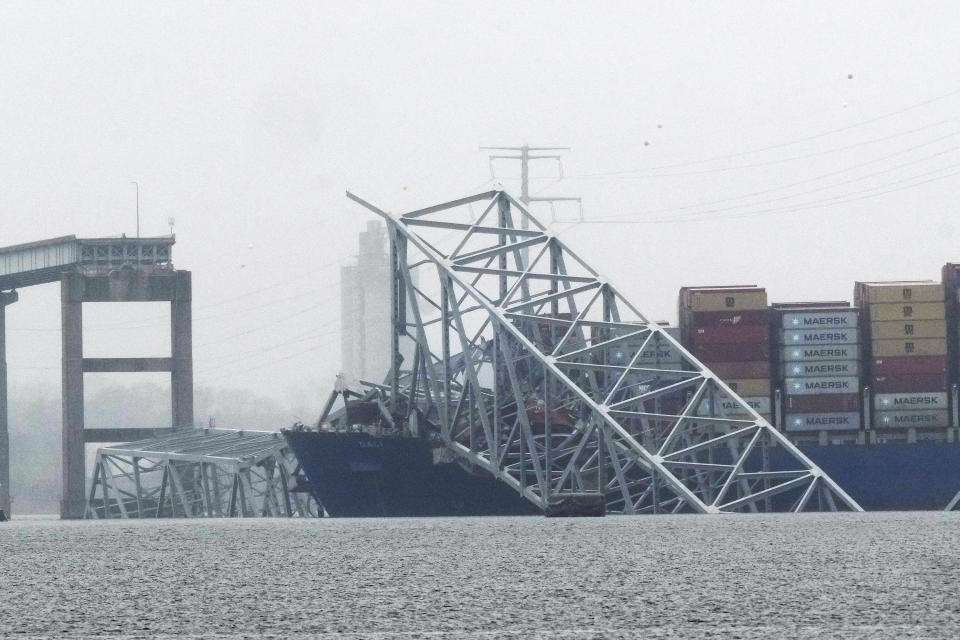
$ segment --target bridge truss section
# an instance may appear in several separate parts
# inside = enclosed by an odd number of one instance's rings
[[[308,492],[301,490],[297,478],[297,462],[280,433],[218,429],[191,429],[176,431],[167,436],[102,448],[98,451],[85,515],[87,519],[183,517],[316,517],[322,515],[322,509]]]
[[[348,197],[385,219],[390,228],[393,325],[393,365],[386,384],[391,386],[392,411],[416,418],[419,430],[429,424],[449,449],[462,459],[491,473],[543,509],[583,494],[601,494],[608,513],[747,512],[751,511],[862,510],[848,494],[656,323],[651,321],[507,192],[491,191],[399,215],[390,214],[348,192]]]

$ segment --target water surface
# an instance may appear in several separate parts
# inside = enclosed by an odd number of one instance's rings
[[[318,637],[347,638],[957,638],[960,633],[960,513],[875,513],[868,514],[612,517],[602,519],[493,518],[326,520],[185,520],[86,522],[26,519],[0,524],[0,636],[15,638],[258,638]]]

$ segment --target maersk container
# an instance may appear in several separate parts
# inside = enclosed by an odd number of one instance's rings
[[[783,329],[837,329],[856,328],[858,324],[858,318],[859,314],[855,311],[822,311],[818,312],[783,313],[781,325]]]
[[[771,391],[771,384],[769,378],[757,378],[753,379],[733,379],[724,381],[734,392],[741,396],[758,396],[769,395]]]
[[[873,405],[877,411],[887,411],[892,410],[897,411],[922,409],[926,410],[949,409],[948,393],[944,392],[935,392],[933,393],[879,393],[874,395]]]
[[[856,393],[842,394],[796,395],[784,395],[784,402],[785,413],[822,413],[859,411],[861,407],[861,393]]]
[[[935,302],[944,300],[944,284],[931,281],[892,281],[890,282],[858,282],[855,286],[855,296],[858,302],[875,303],[916,302]]]
[[[709,364],[708,368],[721,379],[760,378],[768,378],[770,375],[770,363],[766,361],[748,361],[744,362],[718,362]]]
[[[794,396],[799,395],[844,394],[859,393],[859,378],[854,376],[838,377],[814,377],[788,378],[784,379],[783,393]]]
[[[861,423],[861,414],[857,411],[850,412],[818,413],[786,414],[784,418],[785,426],[787,431],[809,431],[832,430],[859,430]]]
[[[663,344],[658,347],[648,347],[643,350],[634,366],[648,366],[654,364],[680,364],[682,360],[679,350],[672,345]],[[612,347],[607,350],[608,364],[627,364],[636,353],[637,345]]]
[[[875,412],[873,415],[874,427],[898,427],[902,428],[909,427],[925,427],[936,428],[949,426],[949,412],[945,410],[921,410],[919,411],[891,411]]]
[[[801,329],[797,330],[789,329],[782,331],[781,342],[784,346],[799,345],[844,344],[856,344],[859,340],[858,328],[841,329]]]
[[[735,326],[724,326],[702,327],[693,329],[692,334],[693,341],[695,346],[710,344],[734,344],[767,342],[769,338],[769,331],[767,325],[737,325]]]
[[[873,322],[915,320],[939,320],[945,318],[945,306],[943,302],[922,302],[911,304],[894,303],[872,304],[868,307],[869,320]]]
[[[872,322],[870,329],[872,339],[934,338],[947,338],[947,320],[915,320],[913,321],[896,321]]]
[[[718,402],[718,408],[716,415],[739,416],[748,415],[748,412],[738,403],[729,397],[720,395]],[[758,413],[768,416],[771,412],[771,401],[769,395],[765,396],[741,396],[741,399],[751,408]],[[711,416],[711,404],[710,399],[705,399],[700,402],[694,415],[707,417]]]
[[[948,362],[946,356],[912,356],[910,357],[891,357],[873,358],[872,363],[872,370],[875,375],[922,374],[942,374],[947,373]]]
[[[697,358],[705,362],[720,362],[769,361],[770,353],[769,343],[744,343],[740,344],[711,344],[698,346],[693,350]]]
[[[782,351],[783,360],[787,362],[800,362],[834,360],[858,360],[860,351],[857,345],[810,345],[806,346],[784,347]]]
[[[919,338],[905,340],[901,339],[895,340],[874,340],[871,345],[873,357],[933,356],[944,356],[947,351],[946,338]]]
[[[799,361],[784,363],[781,368],[781,375],[786,378],[795,377],[853,376],[859,376],[859,361],[855,360],[848,361]]]
[[[873,375],[872,380],[872,389],[874,393],[911,393],[934,392],[947,392],[947,374],[904,374],[902,375]]]
[[[717,311],[732,310],[736,311],[765,310],[767,306],[767,295],[765,290],[746,288],[742,289],[705,289],[687,292],[684,307],[694,311]]]
[[[705,327],[724,326],[766,325],[768,321],[768,310],[724,311],[705,311],[699,312],[681,308],[680,313],[681,324],[695,328]]]

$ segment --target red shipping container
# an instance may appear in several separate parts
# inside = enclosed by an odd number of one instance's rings
[[[770,376],[770,363],[767,361],[747,361],[745,362],[715,362],[708,364],[708,368],[722,379],[742,379],[765,378]]]
[[[912,357],[878,357],[873,359],[873,367],[872,371],[874,375],[923,374],[942,374],[947,372],[948,362],[946,356],[914,356]]]
[[[761,343],[722,344],[713,344],[695,345],[694,355],[703,361],[722,362],[769,361],[770,353],[770,347],[768,343]]]
[[[947,390],[947,374],[904,374],[902,375],[874,375],[872,379],[874,393],[890,393],[903,392],[907,393],[928,392],[943,392]]]
[[[683,323],[695,328],[721,326],[768,325],[768,312],[764,310],[722,311],[698,312],[687,310],[681,310]]]
[[[769,341],[769,328],[765,325],[744,325],[740,326],[722,326],[697,328],[692,330],[692,335],[695,347],[708,344],[727,344],[760,343]]]
[[[806,395],[785,395],[785,405],[787,413],[825,413],[859,411],[861,404],[861,397],[858,393],[850,394],[828,394]]]

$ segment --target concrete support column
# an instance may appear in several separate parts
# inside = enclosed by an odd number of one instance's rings
[[[61,279],[62,347],[62,471],[61,519],[83,518],[85,507],[84,400],[82,329],[82,305],[84,297],[84,279],[79,273],[67,273]]]
[[[0,292],[0,509],[9,517],[11,513],[9,455],[8,410],[7,391],[7,368],[5,356],[5,307],[17,301],[19,295],[14,291],[10,292]]]
[[[176,275],[173,295],[171,301],[171,335],[172,357],[171,380],[172,404],[172,427],[177,428],[191,428],[194,424],[192,351],[192,299],[191,272],[179,271]]]

